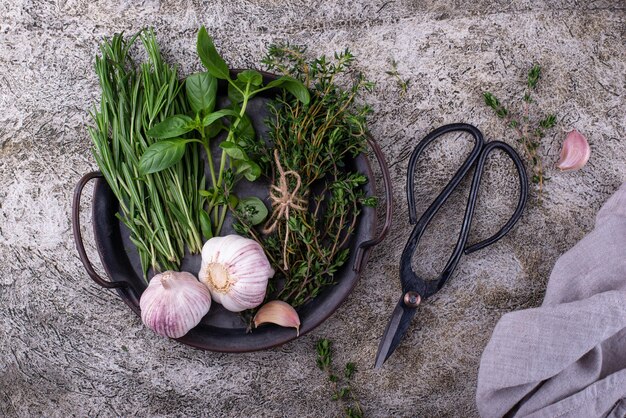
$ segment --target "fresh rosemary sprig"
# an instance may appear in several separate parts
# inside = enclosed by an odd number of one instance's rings
[[[196,190],[203,187],[202,171],[198,161],[197,151],[193,150],[180,161],[161,172],[152,174],[142,174],[139,165],[140,158],[155,141],[145,132],[172,114],[187,112],[187,107],[176,68],[168,65],[161,57],[154,33],[148,29],[128,39],[117,33],[111,40],[105,40],[100,47],[102,55],[96,57],[96,70],[102,92],[100,105],[92,114],[95,126],[88,128],[94,146],[93,153],[99,168],[120,204],[120,212],[117,216],[130,231],[130,238],[137,248],[145,276],[150,266],[156,271],[176,269],[185,253],[185,245],[192,252],[198,252],[202,245],[200,233],[198,214],[204,203],[204,198],[197,196]],[[130,56],[130,49],[139,37],[148,55],[148,61],[137,67]]]
[[[326,373],[327,377],[333,388],[332,400],[340,402],[345,416],[349,418],[362,418],[364,414],[362,409],[352,387],[352,379],[357,369],[355,364],[351,362],[346,363],[342,377],[334,368],[332,356],[332,342],[327,339],[319,339],[316,346],[317,356],[316,362],[319,369]]]
[[[532,182],[536,184],[541,195],[545,179],[542,157],[539,152],[541,141],[545,136],[547,130],[556,126],[556,115],[550,114],[538,120],[531,118],[530,109],[530,104],[534,103],[531,94],[536,90],[537,84],[541,76],[541,67],[536,63],[529,71],[526,84],[526,89],[522,101],[522,108],[521,113],[515,113],[503,105],[498,98],[489,92],[484,92],[483,95],[486,105],[492,108],[498,117],[504,120],[507,126],[516,132],[518,142],[523,146],[527,157],[532,165]]]
[[[327,286],[335,283],[334,275],[348,259],[348,242],[354,231],[362,205],[375,205],[375,199],[365,197],[362,187],[368,179],[348,166],[349,161],[363,151],[366,143],[366,117],[371,111],[368,106],[359,106],[355,102],[359,93],[372,88],[372,84],[350,69],[355,59],[348,50],[335,54],[333,61],[323,56],[308,62],[303,46],[275,45],[270,47],[264,62],[269,69],[301,80],[311,92],[310,103],[304,104],[283,93],[272,106],[269,124],[270,148],[259,143],[246,145],[246,151],[256,156],[272,181],[272,195],[273,209],[265,230],[268,235],[262,238],[255,234],[277,271],[272,286],[278,293],[268,293],[268,297],[274,297],[297,307],[314,298]],[[246,233],[251,230],[245,222],[236,227],[238,233]],[[345,89],[338,86],[340,80],[351,84]]]

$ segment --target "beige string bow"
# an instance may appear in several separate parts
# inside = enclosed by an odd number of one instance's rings
[[[264,233],[271,233],[276,230],[281,220],[285,220],[286,231],[283,248],[283,264],[284,270],[288,270],[287,253],[287,246],[290,232],[289,225],[290,209],[301,211],[307,211],[306,200],[297,195],[301,185],[301,177],[295,170],[284,171],[279,159],[278,149],[274,149],[274,157],[279,176],[278,185],[273,184],[270,189],[270,199],[272,203],[273,211],[264,228]],[[296,184],[292,191],[289,191],[289,184],[287,176],[291,176],[296,180]]]

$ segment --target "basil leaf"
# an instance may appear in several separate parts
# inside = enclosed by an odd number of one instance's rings
[[[204,112],[205,114],[212,112],[215,106],[217,87],[217,79],[207,72],[193,74],[187,77],[185,84],[188,101],[193,111],[197,113]]]
[[[202,125],[205,127],[210,125],[214,122],[225,116],[230,116],[239,117],[239,113],[233,110],[229,109],[224,109],[211,113],[205,116],[202,121]]]
[[[245,178],[249,181],[255,181],[261,174],[261,170],[260,166],[253,161],[248,159],[244,160],[230,162],[236,169],[236,174],[243,174]]]
[[[242,91],[245,91],[246,85],[241,83],[238,79],[233,83],[238,86],[241,91],[238,90],[237,89],[233,84],[229,83],[228,88],[228,97],[231,102],[231,103],[235,104],[236,103],[241,103],[243,100],[243,95]]]
[[[247,197],[240,201],[237,207],[237,211],[254,226],[259,224],[263,222],[268,215],[268,210],[264,203],[260,199],[256,197]]]
[[[203,25],[198,33],[197,42],[197,52],[203,64],[210,74],[219,79],[230,79],[228,66],[218,53],[215,47],[212,39],[208,34],[205,27]]]
[[[247,156],[244,150],[236,144],[232,142],[228,141],[223,141],[219,146],[225,151],[227,155],[236,160],[247,160]]]
[[[292,77],[287,76],[283,76],[267,84],[266,87],[270,88],[273,87],[280,87],[286,90],[297,98],[301,102],[304,104],[308,104],[310,100],[310,95],[308,90],[303,83],[296,79]]]
[[[257,87],[261,85],[263,81],[263,77],[258,71],[252,70],[244,70],[237,75],[237,80],[244,84],[250,84],[253,86]]]
[[[213,237],[213,235],[210,217],[208,213],[204,210],[201,210],[199,214],[200,222],[202,233],[205,239],[209,239]]]
[[[261,173],[261,169],[259,165],[252,161],[247,161],[248,165],[249,163],[249,168],[244,173],[245,178],[249,181],[251,181],[251,182],[256,180],[260,177]]]
[[[150,136],[159,139],[174,138],[195,129],[195,121],[190,117],[186,115],[175,115],[167,118],[158,124],[152,127],[147,133]]]
[[[141,157],[139,163],[139,172],[142,174],[148,174],[158,172],[174,165],[182,159],[185,151],[185,146],[188,141],[183,139],[170,139],[157,142],[148,147]]]
[[[239,123],[236,130],[237,138],[245,140],[253,140],[255,137],[255,131],[250,119],[249,116],[244,114]]]
[[[205,129],[205,134],[206,138],[210,139],[213,138],[219,134],[224,127],[224,124],[219,120],[208,125]]]

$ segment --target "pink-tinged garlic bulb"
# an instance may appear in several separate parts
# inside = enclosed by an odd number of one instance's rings
[[[560,159],[557,165],[558,168],[564,171],[571,171],[580,169],[586,164],[590,156],[591,149],[586,138],[576,130],[572,130],[567,136],[563,143],[560,155]]]
[[[144,324],[158,334],[166,337],[177,338],[184,336],[188,331],[195,327],[208,312],[211,305],[211,296],[207,288],[191,274],[186,272],[167,271],[156,275],[151,279],[147,288],[143,293],[140,299],[141,318]]]
[[[223,305],[229,311],[238,312],[256,307],[263,302],[265,295],[269,278],[273,276],[274,272],[262,248],[256,241],[236,235],[228,235],[228,236],[212,238],[205,243],[202,252],[202,261],[199,278],[210,290],[213,300]]]

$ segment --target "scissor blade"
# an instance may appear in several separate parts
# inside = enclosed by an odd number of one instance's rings
[[[380,368],[387,359],[395,350],[399,344],[407,330],[416,311],[415,308],[406,307],[401,298],[393,312],[390,320],[380,342],[375,362],[375,368]]]

